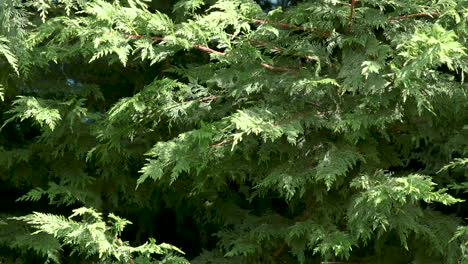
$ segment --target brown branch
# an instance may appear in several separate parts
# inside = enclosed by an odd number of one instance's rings
[[[312,105],[318,108],[321,108],[321,105],[315,102],[311,101],[305,101],[306,104]]]
[[[330,261],[324,261],[320,263],[323,264],[363,264],[366,262],[346,262],[334,261],[328,262]]]
[[[387,18],[390,20],[402,20],[407,18],[416,17],[428,17],[437,16],[441,14],[440,12],[434,12],[430,13],[419,13],[413,14],[397,17],[393,17]]]
[[[391,17],[387,19],[389,20],[402,20],[407,18],[418,17],[428,17],[437,16],[441,14],[440,12],[434,12],[430,13],[419,13],[413,14],[397,17]],[[350,7],[349,25],[348,30],[348,31],[352,31],[352,22],[354,18],[355,12],[355,6],[358,1],[359,3],[359,0],[351,0],[351,4],[347,3],[340,3],[342,4]]]
[[[277,259],[279,256],[286,248],[288,246],[286,241],[284,241],[272,254],[273,259]],[[309,211],[306,211],[305,213],[298,218],[297,219],[296,221],[298,222],[302,222],[306,220],[309,216]]]
[[[247,41],[257,44],[261,46],[268,47],[272,49],[276,50],[280,52],[284,52],[285,50],[282,48],[271,46],[269,44],[258,41],[257,40],[247,39]],[[240,37],[239,36],[235,36],[235,37],[240,39]]]
[[[204,102],[212,100],[215,100],[219,98],[220,97],[212,96],[208,96],[210,97],[206,97],[198,99],[199,102]],[[192,100],[185,101],[178,103],[175,105],[174,106],[186,104],[190,103],[196,100],[196,99]]]
[[[143,37],[142,35],[134,34],[135,35],[127,34],[122,34],[123,37],[128,38],[138,39]],[[165,38],[156,36],[151,36],[150,38],[154,40],[162,41],[166,39]]]
[[[223,52],[217,51],[208,47],[200,45],[192,45],[193,48],[201,50],[206,52],[211,53],[217,54],[223,56],[229,56],[229,55]],[[136,39],[144,37],[141,35],[134,35],[124,34],[121,36],[128,38],[132,38]],[[163,37],[153,36],[149,37],[154,40],[163,41],[166,39]]]
[[[280,247],[275,250],[272,254],[273,255],[271,255],[273,259],[277,259],[282,252],[286,249],[287,245],[287,243],[285,242],[283,242]]]
[[[260,65],[268,69],[273,71],[288,72],[294,72],[297,71],[289,68],[273,66],[265,63],[260,63]]]
[[[162,41],[166,39],[162,37],[152,36],[151,39],[156,40]]]
[[[209,146],[209,148],[212,148],[223,145],[230,143],[234,141],[234,138],[232,138],[227,140],[214,144]]]
[[[349,23],[348,30],[349,32],[352,31],[352,25],[355,12],[355,4],[359,1],[357,0],[351,0],[350,9]]]
[[[199,99],[200,102],[204,102],[212,100],[215,100],[219,98],[220,97],[213,96],[209,96],[211,97],[206,97]]]
[[[230,56],[230,55],[223,52],[218,51],[205,46],[198,45],[194,45],[191,47],[193,47],[200,50],[210,53],[212,53],[223,56]]]
[[[266,43],[251,39],[245,39],[248,41],[252,43],[254,43],[261,46],[268,47],[274,50],[281,52],[285,52],[285,49],[283,48],[272,46]],[[299,55],[294,53],[290,54],[290,55],[302,57],[302,58],[313,61],[317,61],[317,59],[310,56],[304,55]],[[235,36],[231,34],[227,34],[235,38],[242,39],[240,36]]]
[[[197,45],[192,45],[193,48],[204,51],[210,53],[216,54],[222,56],[230,56],[232,55],[226,53],[209,48],[209,47],[196,44]],[[287,68],[274,66],[264,63],[260,63],[260,65],[268,69],[273,71],[288,72],[294,72],[295,70]],[[144,36],[138,35],[134,35],[124,34],[121,36],[128,38],[134,38],[136,39],[141,38]],[[152,36],[151,39],[156,40],[162,41],[166,39],[163,37]]]
[[[297,113],[291,117],[287,119],[281,121],[277,123],[274,123],[273,126],[278,126],[292,121],[295,120],[301,116],[305,114],[305,112],[301,112]]]
[[[314,30],[310,28],[301,27],[301,26],[292,25],[284,23],[267,20],[257,19],[251,19],[251,21],[258,23],[262,23],[278,25],[284,27],[296,29],[313,33],[325,36],[329,36],[332,34],[329,32],[321,31],[317,30]]]
[[[272,49],[282,52],[286,51],[282,48],[271,46],[269,44],[255,40],[251,39],[245,39],[248,41],[252,43],[258,44],[258,45],[271,48]],[[239,39],[243,39],[239,36],[236,36],[232,34],[226,34],[228,35],[235,38]]]
[[[295,70],[289,68],[274,66],[264,63],[260,63],[260,65],[267,69],[274,71],[285,72],[295,72]]]
[[[120,240],[118,236],[115,236],[115,240],[120,247],[124,246],[123,245],[122,241]],[[135,264],[135,263],[132,258],[129,258],[128,261],[130,264]]]

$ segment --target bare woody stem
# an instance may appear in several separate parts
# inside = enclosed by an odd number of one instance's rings
[[[193,47],[193,48],[204,51],[210,53],[216,54],[222,56],[230,56],[232,55],[223,52],[212,49],[206,46],[196,44],[191,46]],[[274,66],[264,63],[260,63],[260,65],[267,69],[274,71],[285,72],[294,72],[295,70],[287,68]],[[128,38],[132,38],[136,39],[144,37],[141,35],[134,35],[124,34],[121,36]],[[161,41],[165,40],[165,38],[164,37],[152,36],[151,39]]]
[[[251,21],[258,23],[263,23],[272,24],[284,27],[306,31],[314,33],[325,36],[331,36],[330,32],[315,30],[305,27],[287,24],[285,23],[259,19],[251,19]],[[413,14],[397,17],[391,17],[387,20],[402,20],[407,18],[418,17],[430,17],[442,14],[438,12],[433,12],[431,13],[419,13]],[[347,3],[342,3],[342,4],[350,7],[349,26],[347,31],[352,31],[352,23],[354,18],[355,12],[355,4],[360,0],[351,0],[351,4]],[[222,56],[232,56],[228,54],[220,51],[218,51],[213,49],[206,46],[196,44],[192,46],[193,48]],[[295,70],[288,68],[274,66],[264,63],[260,63],[261,66],[265,68],[273,71],[288,72],[294,72]],[[268,48],[269,44],[258,41],[249,39],[248,41]],[[136,38],[141,38],[144,36],[136,34],[134,35],[127,34],[123,34],[124,37],[138,39]],[[156,36],[152,36],[148,38],[159,41],[163,41],[166,39],[163,37]],[[309,60],[313,60],[315,61],[318,60],[310,56],[305,56],[297,55]],[[284,49],[277,47],[270,47],[273,49],[282,52],[286,51]]]
[[[250,19],[254,22],[261,23],[267,23],[300,30],[315,33],[326,36],[330,36],[332,33],[323,31],[313,30],[309,28],[278,22],[266,20],[256,19]],[[433,12],[431,13],[419,13],[413,14],[397,17],[391,17],[387,20],[402,20],[408,18],[415,17],[436,16],[442,14],[438,12]],[[192,46],[193,48],[222,56],[232,56],[226,53],[212,49],[208,47],[196,44]],[[352,22],[354,18],[355,10],[355,4],[360,0],[352,0],[351,4],[346,3],[342,3],[342,4],[350,7],[349,26],[349,31],[353,30],[352,29]],[[274,66],[264,63],[259,64],[267,69],[274,71],[287,72],[294,72],[295,70],[288,68]],[[292,117],[274,124],[272,126],[277,126],[291,121],[295,119],[305,113],[298,113]],[[235,140],[233,138],[208,146],[211,148],[224,145],[232,142]],[[142,38],[142,35],[134,35],[124,34],[121,36],[128,38]],[[263,46],[268,47],[269,45],[265,43],[258,41],[249,39],[250,42]],[[201,102],[218,99],[213,96],[200,99]],[[165,40],[165,37],[151,36],[150,39],[161,41]],[[284,49],[276,47],[270,47],[273,49],[284,53]],[[315,58],[308,56],[301,56],[310,60],[316,60]],[[284,248],[283,246],[279,250],[280,253]],[[189,101],[180,104],[191,102]],[[130,258],[129,262],[130,261],[134,262]],[[236,38],[240,38],[237,35]]]
[[[220,97],[212,96],[208,96],[210,97],[206,97],[199,99],[200,102],[204,102],[212,100],[215,100],[219,98]]]
[[[280,247],[275,250],[271,255],[273,258],[273,259],[277,259],[280,255],[286,248],[288,243],[284,242],[280,245]]]
[[[229,56],[229,55],[223,52],[217,51],[208,47],[200,45],[192,45],[193,48],[207,52],[217,54],[223,56]],[[144,37],[141,35],[135,35],[123,34],[122,36],[126,38],[132,38],[136,39]],[[164,41],[165,39],[164,37],[152,36],[151,35],[150,39],[161,41]]]
[[[352,0],[351,4],[348,6],[350,6],[350,10],[349,23],[348,30],[349,32],[352,31],[352,25],[355,12],[355,4],[359,1],[357,0]]]
[[[273,124],[273,126],[277,126],[288,123],[299,118],[301,116],[305,114],[305,112],[301,112],[297,113],[289,118],[278,122]]]
[[[416,17],[428,17],[437,16],[441,14],[440,12],[434,12],[430,13],[419,13],[413,14],[397,17],[393,17],[387,18],[390,20],[402,20],[407,18]]]
[[[264,63],[260,63],[260,65],[269,70],[281,72],[295,72],[296,70],[288,68],[282,67],[274,66]]]
[[[193,45],[194,48],[197,49],[210,53],[211,53],[223,56],[231,56],[227,54],[226,53],[215,50],[205,46],[199,45]]]
[[[224,145],[230,143],[234,141],[234,138],[232,138],[227,140],[214,144],[209,146],[209,148],[212,148]]]
[[[397,17],[391,17],[387,19],[389,20],[401,20],[414,17],[428,17],[437,16],[441,14],[440,12],[433,12],[431,13],[419,13],[413,14]],[[354,18],[355,12],[355,6],[358,1],[359,3],[359,0],[352,0],[351,3],[341,3],[342,5],[349,6],[350,8],[349,24],[348,31],[352,31],[352,22]]]
[[[296,29],[313,33],[325,36],[329,36],[332,34],[329,32],[316,30],[310,29],[312,28],[307,28],[299,26],[278,22],[268,20],[256,19],[251,19],[251,21],[258,23],[262,23],[278,25],[284,27]]]
[[[193,102],[197,100],[200,102],[213,101],[219,99],[219,97],[215,96],[208,96],[210,97],[205,97],[198,99],[190,100],[181,102],[174,105],[172,106],[176,106],[186,104]]]
[[[255,40],[249,39],[245,39],[250,42],[261,46],[268,47],[274,50],[281,52],[285,52],[285,49],[278,47],[272,46],[266,43]],[[313,61],[317,61],[317,59],[310,56],[304,55],[300,55],[292,53],[290,55],[302,57],[302,58]],[[231,34],[227,34],[238,39],[243,39],[239,36],[235,36]]]
[[[255,18],[251,19],[250,20],[257,23],[261,23],[272,24],[280,26],[309,32],[325,36],[331,36],[331,32],[316,30],[313,29],[300,26],[293,25],[285,23],[268,20],[258,19],[253,19]],[[412,14],[404,16],[398,17],[392,17],[388,19],[390,20],[400,20],[413,17],[432,16],[436,16],[442,14],[437,12],[432,12],[434,13],[422,13]],[[355,11],[355,6],[358,1],[359,3],[359,0],[352,0],[351,4],[349,3],[342,3],[342,4],[351,7],[349,19],[350,22],[349,27],[351,31],[352,29],[352,20],[354,19]]]
[[[285,240],[271,255],[274,258],[272,259],[277,259],[282,253],[285,250],[288,245]],[[304,214],[297,218],[296,222],[302,222],[307,220],[309,216],[310,213],[308,209]]]
[[[117,236],[115,236],[115,240],[120,247],[124,246],[123,245],[123,244],[119,237]],[[128,261],[130,264],[134,264],[136,263],[132,260],[134,259],[129,258]]]

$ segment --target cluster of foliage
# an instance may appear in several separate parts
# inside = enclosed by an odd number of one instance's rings
[[[468,72],[468,0],[348,0],[284,1],[209,0],[148,1],[144,0],[0,0],[0,107],[2,123],[0,134],[0,188],[4,195],[0,209],[0,263],[37,263],[316,263],[327,261],[382,263],[464,263],[468,261],[466,192],[468,188],[468,86],[463,78]]]

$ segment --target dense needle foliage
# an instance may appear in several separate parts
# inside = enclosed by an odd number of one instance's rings
[[[290,1],[204,0],[152,1],[136,0],[0,0],[0,107],[2,121],[0,135],[0,263],[318,263],[327,261],[362,263],[466,263],[468,259],[468,235],[466,197],[468,186],[468,86],[464,79],[468,71],[468,0],[318,0]]]

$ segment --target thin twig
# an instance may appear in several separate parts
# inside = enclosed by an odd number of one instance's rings
[[[269,44],[255,40],[249,39],[245,39],[248,41],[252,43],[258,44],[258,45],[271,48],[272,49],[276,50],[280,52],[284,52],[285,50],[282,48],[277,47],[269,45]],[[243,39],[239,36],[235,36],[231,34],[227,34],[238,39]]]
[[[330,261],[324,261],[320,263],[323,264],[364,264],[364,262],[346,262],[334,261],[328,262]]]
[[[115,240],[120,247],[124,246],[123,245],[122,241],[120,240],[118,236],[115,236]],[[135,263],[132,258],[129,258],[128,261],[130,264],[135,264]]]
[[[351,32],[352,30],[352,25],[355,12],[355,4],[359,1],[357,0],[352,0],[351,4],[350,5],[350,9],[349,24],[348,31]]]
[[[226,53],[215,50],[205,46],[199,45],[193,45],[194,48],[204,51],[211,53],[212,53],[223,56],[231,56],[227,54]]]
[[[297,113],[291,117],[287,119],[281,121],[277,123],[274,123],[273,126],[278,126],[292,121],[295,120],[301,116],[305,114],[305,112],[301,112]]]
[[[277,259],[282,252],[286,249],[287,245],[287,243],[285,242],[283,242],[280,247],[275,250],[272,254],[273,255],[271,255],[273,259]]]
[[[393,17],[387,18],[390,20],[402,20],[407,18],[416,17],[428,17],[437,16],[441,14],[440,12],[434,12],[430,13],[419,13],[413,14],[397,17]]]
[[[196,44],[191,46],[193,47],[193,48],[204,51],[210,53],[216,54],[222,56],[230,56],[232,55],[219,51],[215,50],[206,46]],[[294,72],[295,70],[287,68],[275,66],[264,63],[260,63],[260,65],[268,69],[273,71],[288,72]],[[141,38],[144,36],[138,35],[134,35],[124,34],[121,36],[128,38],[133,38],[138,39],[136,38]],[[156,40],[162,41],[166,39],[163,37],[152,36],[151,39]]]
[[[281,253],[285,250],[288,245],[286,241],[284,241],[272,254],[273,259],[277,259]],[[305,213],[298,218],[297,219],[296,221],[298,222],[302,222],[306,220],[309,216],[309,212],[308,209]]]
[[[215,100],[219,98],[220,97],[212,96],[208,96],[210,97],[205,97],[198,100],[201,102],[209,101],[211,100]]]
[[[260,63],[260,65],[267,69],[274,71],[285,72],[295,72],[295,70],[289,68],[274,66],[264,63]]]
[[[229,55],[223,52],[217,51],[208,47],[200,45],[192,45],[193,48],[201,50],[207,52],[217,54],[223,56],[229,56]],[[141,35],[134,35],[124,34],[121,36],[128,38],[132,38],[136,39],[144,37]],[[166,39],[163,37],[153,36],[149,37],[154,40],[163,41]]]
[[[131,38],[138,39],[143,37],[142,35],[134,34],[135,35],[127,34],[122,34],[123,37],[127,38]],[[150,39],[161,41],[164,41],[165,39],[166,38],[155,36],[151,36]]]
[[[292,25],[284,23],[267,20],[257,19],[252,19],[250,20],[257,23],[261,23],[272,24],[277,25],[289,28],[297,29],[303,31],[305,31],[321,35],[325,36],[329,36],[332,34],[329,32],[322,31],[316,30],[314,30],[310,28],[301,27],[301,26]]]
[[[267,47],[280,52],[285,52],[285,49],[283,48],[272,46],[266,43],[255,40],[249,39],[245,39],[248,41],[252,43],[254,43],[261,46]],[[317,61],[317,59],[310,56],[304,55],[299,55],[294,53],[290,54],[290,55],[302,57],[302,58],[313,61]],[[235,36],[231,34],[227,34],[238,39],[243,39],[239,36]]]
[[[234,141],[234,138],[232,138],[227,140],[214,144],[209,146],[209,148],[212,148],[223,145],[230,143]]]
[[[200,102],[204,102],[212,100],[215,100],[219,98],[220,97],[212,96],[208,96],[210,97],[206,97],[200,98],[197,100]],[[190,103],[198,99],[193,99],[195,100],[190,100],[181,102],[176,104],[177,105],[181,105]]]
[[[311,101],[305,101],[306,104],[312,105],[318,108],[322,107],[321,106],[321,105],[315,102]]]

